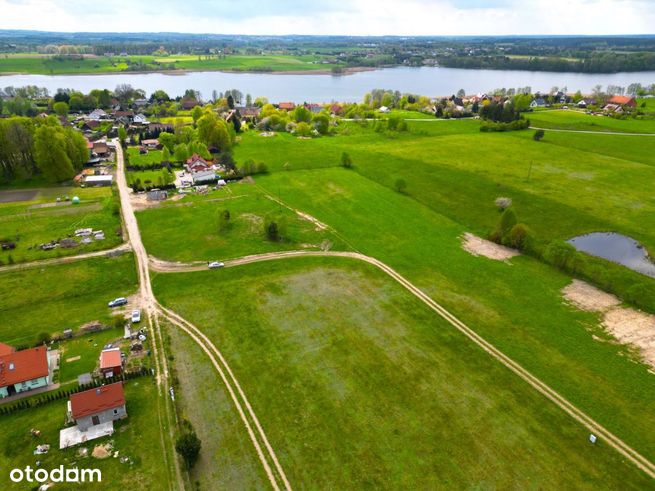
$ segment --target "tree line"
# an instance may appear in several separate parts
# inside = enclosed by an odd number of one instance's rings
[[[89,159],[89,152],[86,141],[80,133],[69,127],[63,127],[55,117],[39,118],[13,117],[0,120],[0,182],[7,183],[17,179],[27,179],[40,175],[50,182],[60,182],[72,179]]]

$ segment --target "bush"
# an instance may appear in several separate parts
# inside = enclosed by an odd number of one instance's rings
[[[276,242],[280,240],[280,236],[279,229],[278,225],[276,221],[270,221],[265,224],[265,233],[268,240]]]
[[[219,232],[223,232],[229,229],[231,224],[230,220],[231,216],[230,212],[227,208],[218,213],[218,228]]]
[[[407,184],[405,180],[401,179],[397,179],[394,185],[394,189],[399,193],[403,193],[405,192],[407,188]]]
[[[188,469],[192,469],[197,462],[201,448],[201,442],[194,430],[189,427],[176,441],[175,448],[178,453],[183,459]]]
[[[349,154],[345,152],[343,152],[341,156],[341,166],[348,169],[352,168],[353,164],[352,160]]]
[[[523,130],[529,128],[530,124],[529,120],[525,119],[521,119],[513,121],[507,123],[501,122],[486,121],[481,124],[480,129],[481,132],[501,132]]]
[[[540,130],[536,130],[533,136],[533,140],[539,142],[537,141],[541,141],[545,135],[545,131],[542,129],[538,129]]]
[[[513,226],[507,236],[505,241],[508,246],[521,250],[525,249],[528,243],[532,236],[532,232],[524,223],[518,223]]]
[[[517,218],[515,213],[512,208],[506,208],[503,212],[496,227],[489,237],[493,242],[500,243],[506,243],[510,232],[517,223]]]
[[[38,345],[46,344],[50,342],[52,338],[51,339],[51,335],[47,332],[40,332],[37,338],[38,342]]]

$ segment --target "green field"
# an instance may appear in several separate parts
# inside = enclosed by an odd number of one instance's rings
[[[208,357],[192,339],[177,329],[164,324],[169,342],[168,348],[174,353],[173,366],[173,378],[176,382],[175,388],[176,402],[180,418],[189,420],[202,440],[202,449],[199,460],[191,474],[191,482],[200,482],[202,489],[267,489],[270,485],[242,422],[234,407],[232,402]]]
[[[325,56],[305,55],[298,56],[284,55],[229,55],[223,58],[205,59],[195,55],[176,55],[165,57],[145,56],[112,57],[87,55],[81,59],[57,58],[47,55],[21,53],[15,54],[0,55],[0,73],[21,73],[55,75],[60,74],[102,73],[126,72],[132,70],[138,71],[177,70],[206,71],[222,70],[229,71],[308,71],[329,69],[334,65],[325,65],[313,62],[323,60]],[[132,63],[134,68],[130,68],[128,60]]]
[[[217,276],[211,273],[158,275],[154,286],[160,300],[202,328],[228,359],[262,424],[292,485],[298,488],[337,489],[432,489],[444,487],[459,489],[507,489],[646,488],[652,483],[602,443],[594,447],[587,442],[587,432],[379,271],[350,260],[298,259],[264,263],[221,271],[221,291],[240,292],[223,303],[211,295],[198,295],[198,291],[213,291]],[[242,464],[244,439],[234,438],[230,424],[224,430],[225,413],[231,409],[224,395],[214,396],[208,408],[195,408],[190,414],[201,420],[211,419],[218,428],[215,456],[219,472],[227,460],[239,467],[231,473],[251,473],[252,463]],[[203,400],[211,386],[187,384],[188,400]],[[256,483],[262,479],[256,474],[243,482]],[[193,368],[196,380],[207,368]],[[192,349],[181,362],[195,354]],[[212,479],[199,473],[198,479]]]
[[[162,150],[150,150],[145,154],[141,154],[138,147],[129,147],[126,152],[128,161],[126,165],[137,167],[141,167],[146,166],[152,164],[157,164],[161,162],[162,158]]]
[[[75,255],[114,247],[122,243],[118,199],[113,194],[111,188],[91,188],[49,187],[36,189],[14,188],[0,191],[0,240],[14,242],[16,246],[15,250],[0,251],[0,262],[6,264]],[[105,231],[105,239],[67,249],[59,247],[53,250],[41,250],[38,245],[73,235],[76,229],[87,227]],[[11,193],[26,193],[27,200],[22,201],[2,202]],[[79,196],[81,203],[73,206],[70,201],[55,202],[58,197],[62,198],[67,197]]]
[[[589,115],[580,111],[568,110],[561,110],[557,111],[539,111],[525,115],[530,119],[532,126],[546,128],[586,131],[612,132],[629,133],[655,133],[655,119],[636,119],[630,118],[623,120],[600,115]]]
[[[40,467],[49,470],[64,465],[67,469],[76,466],[89,469],[99,469],[102,473],[101,483],[77,485],[73,489],[113,490],[118,489],[150,489],[155,482],[160,483],[173,482],[166,452],[162,445],[161,431],[158,419],[158,401],[154,378],[142,377],[126,383],[125,390],[128,418],[115,424],[116,431],[114,435],[65,450],[59,450],[59,430],[63,428],[66,414],[66,399],[48,403],[40,407],[21,410],[10,415],[0,415],[0,424],[3,429],[0,439],[0,466],[3,470],[0,481],[5,489],[32,489],[32,485],[24,483],[18,484],[9,481],[9,470],[16,468],[24,469],[28,465],[35,469],[37,460],[41,462]],[[129,462],[121,463],[119,458],[97,459],[91,456],[94,446],[113,441],[114,451],[118,451],[120,456],[129,457]],[[34,455],[33,452],[38,444],[51,444],[50,451],[44,455]],[[33,438],[30,433],[31,428],[41,430],[40,438]],[[79,457],[78,452],[82,446],[90,453],[87,457]]]
[[[317,225],[275,202],[276,193],[273,189],[266,193],[256,186],[243,181],[229,185],[220,191],[214,191],[206,196],[187,196],[179,201],[166,201],[155,207],[137,213],[144,244],[150,254],[160,259],[179,261],[222,260],[253,254],[292,249],[316,250],[321,249],[343,249],[345,245],[341,239],[329,230],[321,230]],[[270,219],[286,224],[286,232],[281,240],[276,242],[269,240],[264,233],[264,225]],[[227,209],[231,216],[228,228],[224,230],[218,229],[218,214]]]
[[[272,171],[279,171],[286,164],[292,170],[338,167],[342,151],[351,154],[355,172],[388,188],[392,188],[399,177],[407,182],[406,194],[435,211],[451,218],[478,233],[485,235],[495,226],[498,217],[493,203],[498,196],[508,196],[513,199],[519,219],[529,225],[542,240],[567,239],[582,233],[600,230],[618,230],[637,239],[651,250],[655,250],[655,235],[647,224],[655,224],[655,203],[649,188],[641,184],[655,179],[654,157],[655,139],[605,135],[588,135],[609,149],[607,154],[591,145],[585,145],[584,135],[547,133],[543,142],[532,142],[532,130],[497,134],[480,133],[477,121],[412,122],[410,132],[388,136],[351,124],[346,126],[341,135],[300,141],[287,134],[279,134],[274,138],[264,138],[253,132],[244,134],[235,154],[239,162],[249,159],[265,162]],[[326,192],[323,186],[317,192],[318,199]]]
[[[0,273],[0,319],[0,341],[15,346],[33,344],[40,333],[45,332],[52,334],[59,333],[68,328],[75,329],[84,323],[96,320],[109,323],[113,314],[107,306],[107,302],[117,297],[132,294],[136,289],[136,276],[132,254],[125,254],[119,257],[90,259],[73,263],[21,270]]]

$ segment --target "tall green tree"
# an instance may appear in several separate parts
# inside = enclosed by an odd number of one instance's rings
[[[56,127],[47,125],[43,125],[36,130],[34,140],[34,155],[35,161],[39,169],[46,179],[51,182],[59,182],[71,179],[75,174],[72,162],[67,152],[65,137],[62,132],[57,131]]]

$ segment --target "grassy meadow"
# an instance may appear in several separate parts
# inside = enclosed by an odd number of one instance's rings
[[[466,339],[383,273],[354,261],[305,258],[226,269],[221,272],[221,291],[240,292],[227,302],[217,302],[212,295],[198,295],[197,291],[213,291],[216,275],[201,273],[158,275],[154,282],[155,292],[164,303],[199,326],[223,352],[244,389],[269,438],[292,485],[297,488],[342,489],[432,489],[446,487],[461,489],[511,489],[646,488],[652,483],[601,442],[595,446],[588,444],[586,431]],[[183,369],[191,374],[183,391],[189,400],[202,401],[209,392],[215,403],[190,409],[198,419],[215,423],[219,449],[214,457],[220,472],[227,456],[243,456],[243,439],[233,438],[231,425],[224,426],[226,408],[225,394],[192,380],[208,376],[206,366]],[[251,465],[235,459],[231,473],[252,473]],[[193,349],[178,361],[186,366],[194,353]],[[245,480],[253,486],[262,479],[258,474]]]
[[[137,281],[133,256],[131,253],[112,258],[96,258],[65,264],[0,273],[0,341],[14,346],[29,345],[36,342],[39,334],[45,332],[52,334],[59,333],[68,328],[76,329],[82,324],[96,320],[109,323],[112,317],[112,312],[107,306],[107,302],[117,297],[130,295],[136,291]]]
[[[122,241],[118,199],[109,187],[85,188],[57,187],[32,189],[15,188],[0,191],[0,240],[14,242],[16,246],[15,250],[0,251],[0,262],[7,264],[74,255],[111,248],[120,245]],[[105,231],[105,239],[87,244],[81,244],[77,247],[66,249],[60,247],[53,250],[41,250],[38,245],[73,235],[77,228],[88,228]],[[81,204],[74,205],[69,202],[55,203],[58,197],[62,198],[78,196]],[[27,193],[21,198],[28,198],[21,201],[13,201],[15,194]],[[7,201],[3,203],[3,195]]]
[[[573,110],[551,110],[547,111],[539,111],[525,115],[530,119],[532,126],[546,128],[587,131],[634,133],[655,133],[655,120],[651,119],[635,119],[631,118],[623,120],[600,115],[589,115],[581,111]]]
[[[157,206],[136,213],[144,243],[149,254],[161,259],[178,261],[221,260],[252,254],[294,249],[316,250],[321,249],[343,249],[345,245],[338,235],[329,230],[322,230],[317,225],[275,202],[276,190],[271,189],[268,194],[245,180],[204,196],[186,196],[181,200],[163,202]],[[284,226],[281,241],[271,241],[265,236],[264,227],[271,219]],[[219,229],[218,215],[225,210],[229,210],[230,218],[227,228]]]
[[[320,69],[326,70],[326,66],[316,62],[326,58],[325,56],[307,55],[230,55],[220,58],[206,59],[196,55],[173,55],[169,56],[131,55],[126,57],[116,56],[110,57],[104,56],[86,55],[82,58],[56,58],[50,55],[43,55],[36,53],[0,54],[0,73],[20,73],[54,75],[60,74],[109,73],[136,71],[190,70],[195,71],[310,71]],[[134,68],[130,68],[129,60]],[[327,65],[328,69],[333,65]]]

